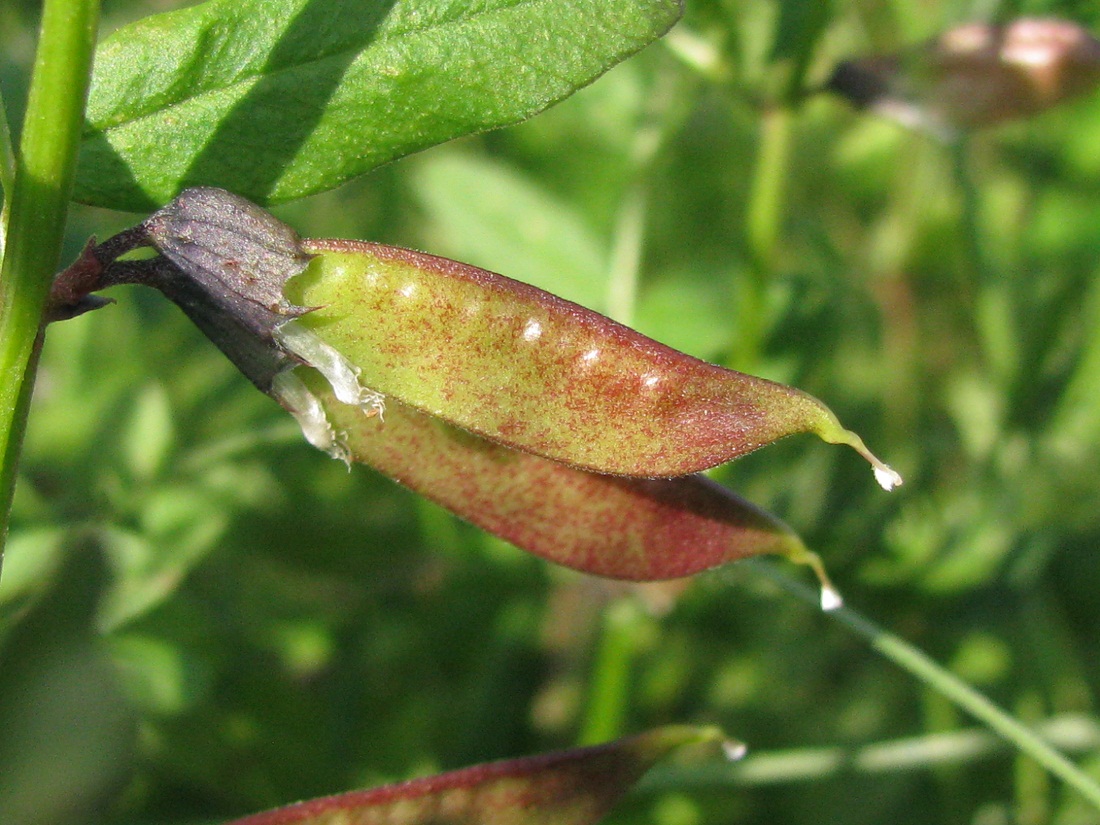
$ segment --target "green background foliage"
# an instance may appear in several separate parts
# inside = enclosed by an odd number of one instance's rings
[[[674,722],[718,723],[763,756],[839,746],[840,761],[797,771],[780,759],[694,787],[656,782],[619,811],[616,821],[682,825],[722,823],[1090,823],[1096,815],[1028,760],[1003,751],[938,763],[919,747],[973,723],[817,611],[781,592],[752,565],[737,565],[683,585],[629,587],[556,569],[483,535],[361,467],[349,471],[309,447],[278,407],[256,391],[159,295],[118,288],[116,305],[51,328],[27,436],[0,596],[0,802],[22,822],[211,823],[280,803]],[[784,518],[821,554],[849,603],[927,651],[1030,724],[1061,719],[1086,769],[1100,777],[1097,541],[1100,537],[1100,279],[1100,103],[1096,96],[972,140],[961,177],[947,148],[822,96],[782,109],[792,87],[819,85],[838,59],[906,44],[978,15],[1049,12],[1100,25],[1095,3],[854,0],[801,16],[792,1],[689,0],[685,21],[671,36],[533,121],[415,154],[329,193],[276,210],[305,235],[375,239],[461,258],[610,312],[662,341],[707,359],[796,385],[820,397],[906,477],[906,487],[887,497],[854,454],[804,438],[790,439],[718,470],[716,477]],[[0,78],[11,112],[19,112],[33,41],[35,3],[0,5]],[[134,222],[135,216],[81,207],[72,214],[67,253]],[[916,768],[869,772],[854,756],[898,738],[911,738]],[[165,6],[121,0],[105,5],[104,30]]]

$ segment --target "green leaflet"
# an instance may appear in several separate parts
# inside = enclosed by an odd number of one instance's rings
[[[219,185],[266,204],[330,189],[379,165],[446,140],[519,122],[571,94],[667,31],[681,13],[679,0],[366,0],[343,3],[324,0],[211,0],[193,7],[144,19],[113,33],[98,49],[74,196],[77,201],[136,212],[162,204],[192,183]]]

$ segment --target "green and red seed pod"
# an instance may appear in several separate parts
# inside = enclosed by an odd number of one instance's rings
[[[317,308],[297,321],[339,352],[359,370],[360,384],[496,442],[595,472],[637,477],[674,477],[708,469],[794,433],[813,432],[827,441],[852,445],[869,459],[886,487],[899,481],[820,401],[791,387],[706,363],[661,344],[595,312],[504,276],[436,256],[377,244],[339,240],[304,240],[301,247],[314,257],[304,272],[289,281],[286,292],[293,303]]]
[[[56,282],[52,311],[58,319],[87,308],[87,293],[119,283],[142,283],[173,299],[242,372],[295,416],[309,442],[341,459],[365,463],[518,547],[565,566],[602,576],[643,581],[684,577],[746,556],[774,552],[813,566],[823,583],[823,607],[840,604],[818,560],[785,524],[697,473],[788,435],[805,431],[855,448],[869,460],[881,485],[889,489],[902,481],[820,402],[798,390],[703,362],[660,344],[592,311],[501,275],[422,253],[358,241],[304,240],[264,210],[223,190],[199,188],[186,191],[143,223],[89,250]],[[118,258],[138,246],[153,246],[161,255],[144,261]]]
[[[393,785],[310,800],[236,820],[226,825],[333,825],[348,823],[359,825],[591,825],[604,817],[612,807],[657,761],[687,745],[724,742],[722,733],[716,728],[668,726],[602,745],[548,753],[530,757],[485,764]]]

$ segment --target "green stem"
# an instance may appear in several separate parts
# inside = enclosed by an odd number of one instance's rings
[[[952,702],[981,721],[1023,753],[1029,756],[1084,797],[1087,801],[1100,811],[1100,785],[1037,734],[952,673],[938,664],[917,648],[879,627],[853,609],[845,607],[832,611],[828,614],[868,641],[873,649]],[[760,559],[754,559],[746,562],[790,593],[816,606],[818,602],[818,593],[792,578],[772,564]]]
[[[661,45],[684,64],[709,81],[715,83],[723,83],[728,81],[731,69],[727,62],[727,54],[681,22],[660,40]]]
[[[629,596],[614,601],[605,612],[587,700],[578,745],[589,745],[610,741],[622,735],[630,693],[630,679],[638,643],[639,625],[643,618],[639,604]]]
[[[760,143],[750,194],[745,230],[750,266],[735,286],[738,299],[737,328],[730,366],[740,369],[751,369],[758,357],[765,325],[764,308],[768,283],[778,267],[779,242],[785,211],[785,199],[795,112],[790,106],[781,106],[765,112],[762,117]]]
[[[961,226],[965,251],[970,268],[979,281],[979,285],[984,285],[992,280],[993,276],[984,247],[980,223],[980,199],[977,186],[971,174],[968,161],[969,149],[969,142],[964,136],[949,143],[954,177],[961,196]]]
[[[788,105],[767,110],[762,116],[760,143],[750,195],[746,229],[746,238],[753,267],[763,274],[770,274],[776,270],[779,241],[785,209],[784,205],[795,113]]]
[[[0,188],[3,192],[5,202],[0,210],[0,260],[3,259],[5,242],[7,234],[8,214],[15,173],[15,156],[7,112],[2,93],[0,93]]]
[[[628,190],[618,216],[611,257],[610,274],[608,285],[608,315],[621,323],[631,327],[634,322],[644,239],[647,194],[645,183],[638,183]]]
[[[608,315],[628,327],[634,324],[645,243],[645,234],[652,174],[656,160],[671,138],[680,131],[691,110],[684,102],[695,98],[676,73],[665,73],[649,90],[647,105],[632,142],[630,153],[634,173],[624,189],[613,235],[607,296]]]
[[[949,765],[964,765],[1009,752],[1004,740],[984,730],[974,729],[939,733],[875,743],[860,747],[835,746],[754,753],[736,763],[709,763],[701,765],[664,765],[654,769],[637,788],[644,793],[712,787],[759,786],[821,780],[852,772],[864,774],[890,774],[915,770],[927,770]],[[1037,728],[1043,739],[1066,750],[1087,754],[1100,746],[1100,726],[1087,716],[1067,715],[1044,720]]]
[[[52,276],[58,267],[67,208],[75,171],[76,157],[92,63],[99,8],[98,0],[46,0],[19,152],[9,200],[10,215],[4,259],[0,271],[0,523],[0,559],[7,528],[19,454],[36,364],[36,347]]]
[[[970,296],[982,353],[994,374],[1007,384],[1016,374],[1018,341],[1013,318],[1012,302],[1008,284],[1000,277],[990,257],[985,241],[980,219],[981,209],[980,191],[971,173],[969,158],[969,143],[965,137],[952,142],[950,146],[954,178],[961,197],[961,225],[962,241],[970,276],[964,284],[964,295]]]
[[[262,429],[253,430],[231,436],[202,448],[198,448],[181,459],[179,469],[182,474],[202,475],[218,465],[242,456],[253,455],[263,450],[278,446],[304,443],[301,428],[292,420],[286,420]]]

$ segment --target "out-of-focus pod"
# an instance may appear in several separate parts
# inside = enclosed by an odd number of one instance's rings
[[[843,96],[856,105],[945,138],[968,131],[1038,114],[1056,105],[1094,90],[1100,80],[1100,42],[1079,24],[1055,19],[1023,18],[1004,25],[973,23],[953,28],[919,46],[897,54],[872,56],[839,63],[826,87]]]

